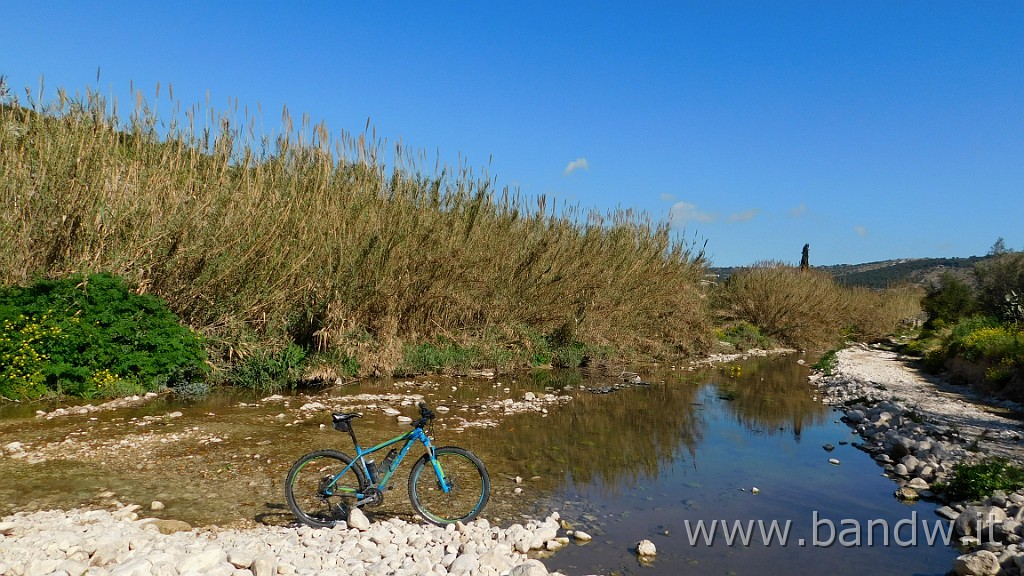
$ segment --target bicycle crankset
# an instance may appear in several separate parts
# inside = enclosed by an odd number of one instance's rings
[[[364,497],[357,502],[357,506],[364,506],[375,507],[381,505],[384,500],[384,495],[378,488],[368,488],[363,491]]]

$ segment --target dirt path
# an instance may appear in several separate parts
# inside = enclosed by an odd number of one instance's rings
[[[955,385],[942,378],[927,374],[915,366],[912,360],[893,352],[857,344],[838,353],[836,374],[845,379],[873,384],[876,389],[883,390],[889,397],[900,401],[927,421],[943,426],[957,429],[966,437],[978,440],[979,453],[1004,456],[1024,463],[1024,429],[1022,425],[1024,407],[1012,402],[981,396],[967,386]]]

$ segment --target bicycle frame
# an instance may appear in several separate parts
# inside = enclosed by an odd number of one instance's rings
[[[356,453],[351,463],[338,473],[328,485],[328,490],[332,490],[336,483],[349,469],[358,464],[361,468],[365,478],[372,480],[365,458],[368,455],[404,441],[405,443],[396,455],[389,470],[381,470],[382,475],[376,483],[369,485],[383,492],[387,487],[389,482],[413,444],[418,441],[424,445],[434,470],[441,482],[439,482],[440,486],[445,493],[450,492],[451,486],[444,474],[435,456],[435,449],[429,437],[422,428],[416,427],[411,431],[364,450],[352,434],[352,438]],[[357,505],[362,505],[365,501],[365,494],[358,490],[355,495],[357,499]]]

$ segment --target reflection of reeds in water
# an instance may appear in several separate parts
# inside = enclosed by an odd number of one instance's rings
[[[715,385],[722,396],[727,396],[727,401],[722,402],[739,423],[752,432],[765,435],[792,433],[798,441],[804,426],[820,424],[826,422],[829,412],[829,408],[813,398],[811,387],[807,381],[808,369],[792,359],[758,359],[724,367],[709,374],[709,381]]]
[[[683,381],[624,389],[610,394],[580,393],[568,404],[545,417],[526,415],[509,419],[506,432],[515,437],[494,447],[499,459],[515,463],[516,473],[525,477],[538,476],[577,485],[590,485],[613,491],[644,477],[655,478],[666,467],[684,458],[692,458],[702,438],[704,426],[700,410],[694,403],[698,388]],[[557,372],[551,378],[557,381]],[[596,386],[602,382],[589,382]]]

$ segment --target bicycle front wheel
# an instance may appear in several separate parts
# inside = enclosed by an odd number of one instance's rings
[[[357,495],[361,488],[368,485],[361,471],[356,466],[349,469],[335,482],[335,478],[352,461],[351,457],[343,453],[331,450],[322,450],[307,454],[294,463],[287,475],[285,485],[285,496],[290,508],[300,522],[313,527],[330,527],[347,518],[349,511],[356,506]]]
[[[450,524],[458,521],[467,522],[477,517],[488,501],[490,485],[489,477],[485,467],[478,457],[470,451],[456,447],[440,447],[435,450],[436,462],[449,489],[445,491],[428,454],[423,455],[414,465],[409,478],[409,491],[411,503],[417,512],[430,522],[440,525]]]

